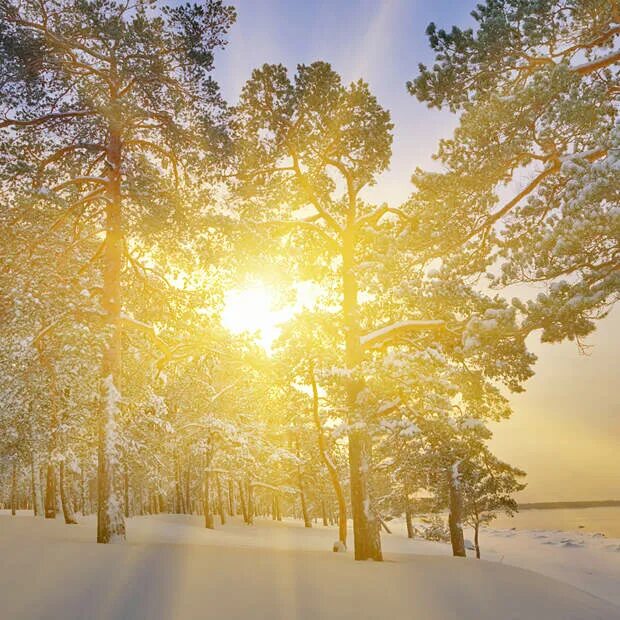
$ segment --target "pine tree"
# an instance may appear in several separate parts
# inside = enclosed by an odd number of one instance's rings
[[[534,300],[512,302],[522,335],[542,329],[542,341],[554,342],[567,338],[581,341],[617,300],[619,285],[618,243],[620,186],[618,150],[620,137],[617,122],[620,56],[620,9],[617,2],[593,0],[546,1],[490,0],[471,13],[478,25],[473,29],[444,31],[431,23],[426,31],[437,61],[429,68],[420,64],[418,77],[407,85],[412,94],[432,107],[447,108],[461,115],[453,138],[442,140],[436,157],[444,165],[441,173],[427,173],[418,169],[413,177],[417,189],[411,199],[418,223],[416,244],[437,258],[460,254],[461,273],[487,273],[492,287],[535,282],[547,286]]]
[[[213,68],[213,50],[225,44],[224,36],[234,18],[234,11],[219,1],[175,7],[160,7],[151,0],[130,3],[107,1],[15,2],[4,0],[0,6],[3,67],[0,93],[2,142],[7,151],[1,163],[2,184],[25,198],[29,189],[32,208],[56,209],[54,229],[75,221],[77,243],[81,242],[82,222],[91,220],[103,238],[91,261],[101,261],[100,311],[104,314],[105,347],[100,374],[100,395],[98,457],[98,542],[107,543],[125,539],[125,529],[119,493],[117,420],[122,399],[121,392],[123,311],[122,277],[124,261],[131,261],[131,235],[143,234],[155,222],[160,226],[182,219],[183,197],[192,181],[208,171],[208,153],[222,142],[222,102],[210,73]]]
[[[379,526],[370,497],[371,444],[363,402],[364,381],[359,369],[365,353],[383,341],[401,334],[441,327],[442,321],[411,319],[379,327],[375,324],[367,324],[360,303],[360,290],[369,284],[361,276],[361,265],[370,248],[381,245],[379,231],[373,229],[384,216],[407,217],[397,209],[367,205],[362,198],[363,190],[372,184],[389,163],[392,139],[389,113],[382,108],[362,80],[345,87],[328,63],[316,62],[308,66],[300,65],[292,82],[283,66],[266,65],[254,71],[244,88],[234,118],[236,147],[238,156],[236,192],[241,201],[241,215],[244,225],[284,235],[291,247],[307,241],[299,256],[312,265],[307,268],[309,279],[324,280],[325,289],[339,291],[334,296],[339,307],[338,323],[341,330],[342,360],[348,416],[351,494],[356,558],[381,560]]]

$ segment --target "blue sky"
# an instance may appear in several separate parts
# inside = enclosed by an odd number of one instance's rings
[[[238,19],[230,34],[228,47],[217,55],[216,76],[228,101],[233,104],[252,69],[265,63],[284,63],[292,72],[297,64],[323,60],[330,62],[347,82],[361,77],[366,80],[382,105],[391,111],[395,126],[392,165],[366,197],[377,202],[399,203],[411,193],[410,175],[417,165],[427,168],[438,166],[431,158],[440,138],[450,136],[456,124],[456,118],[447,112],[430,111],[407,93],[405,82],[415,76],[418,62],[431,63],[433,58],[424,32],[430,20],[447,29],[454,24],[464,27],[474,23],[469,14],[476,2],[467,0],[331,0],[228,0],[237,7]],[[539,357],[536,376],[528,382],[526,393],[512,398],[515,415],[495,429],[494,447],[500,457],[527,470],[529,487],[522,496],[524,501],[620,498],[620,472],[617,448],[620,437],[620,391],[615,389],[618,361],[617,345],[620,332],[620,316],[617,312],[602,324],[590,341],[594,346],[589,357],[580,356],[573,342],[543,346],[533,337],[530,345]]]
[[[367,81],[382,106],[388,109],[396,126],[391,168],[365,197],[378,202],[388,201],[398,203],[405,199],[411,190],[409,179],[416,165],[432,166],[431,156],[440,137],[449,135],[456,122],[452,114],[427,109],[406,91],[406,81],[415,76],[419,62],[432,63],[432,56],[424,32],[429,22],[434,21],[440,26],[450,27],[454,23],[466,25],[473,21],[469,14],[473,5],[467,1],[363,0],[320,0],[301,2],[282,0],[229,0],[237,8],[238,19],[231,32],[227,49],[218,54],[216,76],[228,101],[234,102],[253,68],[266,63],[283,63],[293,73],[297,64],[323,60],[331,63],[347,83],[362,78]]]

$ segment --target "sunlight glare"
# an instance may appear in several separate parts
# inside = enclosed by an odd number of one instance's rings
[[[271,346],[280,333],[280,325],[286,322],[302,309],[314,306],[320,290],[310,282],[299,282],[294,285],[296,293],[296,303],[276,309],[273,292],[262,282],[256,282],[244,289],[232,289],[225,294],[222,324],[234,334],[248,333],[257,334],[257,341],[267,352],[271,352]]]
[[[232,333],[237,334],[245,332],[258,333],[258,341],[264,349],[269,350],[273,342],[277,337],[280,331],[278,324],[283,321],[282,313],[273,310],[273,298],[271,292],[261,282],[244,289],[235,289],[227,292],[225,296],[225,303],[222,315],[222,322]]]

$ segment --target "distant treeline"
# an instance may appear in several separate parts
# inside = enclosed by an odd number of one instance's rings
[[[540,509],[552,509],[575,508],[608,507],[620,507],[620,500],[603,500],[599,501],[578,501],[556,502],[523,503],[519,505],[519,510]]]

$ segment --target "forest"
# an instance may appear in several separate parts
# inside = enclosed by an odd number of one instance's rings
[[[510,395],[524,390],[537,367],[528,343],[572,341],[585,353],[588,336],[611,310],[620,290],[620,132],[618,123],[620,6],[616,0],[487,0],[473,9],[474,28],[427,26],[426,37],[435,61],[428,67],[414,59],[400,86],[419,104],[452,112],[458,120],[453,134],[437,143],[433,169],[412,169],[409,198],[401,204],[369,201],[368,192],[390,165],[396,126],[363,76],[348,84],[325,59],[293,67],[257,62],[237,101],[225,101],[213,73],[236,21],[236,9],[222,0],[185,4],[147,0],[0,0],[0,507],[73,525],[96,514],[98,543],[131,542],[126,523],[131,517],[164,513],[199,515],[205,529],[223,528],[237,516],[250,528],[258,518],[302,520],[305,528],[338,525],[333,551],[352,552],[356,560],[383,560],[381,535],[395,518],[405,518],[408,536],[449,541],[454,556],[466,556],[465,524],[475,530],[473,549],[480,558],[480,530],[501,513],[513,514],[527,478],[518,463],[508,464],[490,451],[491,424],[511,417]]]

